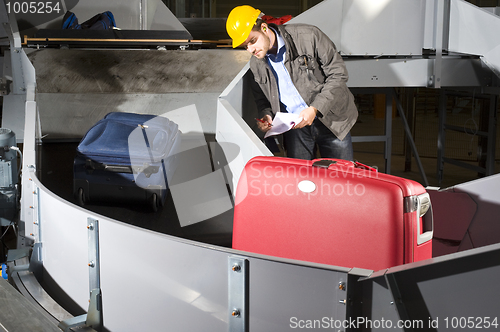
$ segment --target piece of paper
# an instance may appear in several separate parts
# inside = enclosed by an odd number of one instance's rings
[[[278,112],[273,120],[272,126],[270,130],[266,132],[264,137],[266,138],[270,136],[275,135],[281,134],[289,130],[302,121],[302,117],[297,114],[292,113]]]

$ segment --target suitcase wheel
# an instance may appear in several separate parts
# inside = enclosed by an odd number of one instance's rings
[[[80,206],[84,206],[86,202],[85,197],[84,189],[83,188],[79,188],[77,194],[77,202]]]

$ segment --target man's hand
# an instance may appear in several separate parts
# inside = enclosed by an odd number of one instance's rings
[[[313,122],[315,118],[318,111],[315,107],[311,106],[309,106],[309,107],[301,111],[300,115],[298,116],[302,118],[302,121],[294,126],[293,129],[298,129],[302,128],[306,126],[310,126]]]
[[[272,126],[272,119],[270,115],[265,115],[264,117],[260,119],[262,122],[257,120],[257,125],[260,130],[264,132],[266,132],[270,130]]]

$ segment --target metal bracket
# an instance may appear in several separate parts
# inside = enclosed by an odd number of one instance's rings
[[[237,257],[228,257],[228,309],[229,313],[228,324],[228,331],[235,332],[245,332],[249,330],[248,327],[248,289],[249,291],[248,282],[248,260]]]
[[[58,326],[64,331],[70,331],[71,328],[82,326],[88,326],[98,331],[102,330],[103,313],[102,312],[102,301],[100,285],[100,272],[99,249],[99,225],[98,220],[89,217],[87,220],[88,238],[89,278],[90,300],[89,306],[87,314],[79,316],[60,322]]]
[[[87,314],[83,314],[85,315],[78,316],[62,321],[58,324],[58,327],[64,332],[70,332],[72,328],[77,327],[79,327],[85,325]]]

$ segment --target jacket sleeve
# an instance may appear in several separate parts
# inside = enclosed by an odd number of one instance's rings
[[[250,83],[252,91],[257,108],[259,119],[266,115],[270,115],[273,119],[275,114],[273,113],[271,105],[258,83],[256,82],[253,74],[250,69],[251,78],[250,76]]]
[[[348,76],[347,70],[344,62],[333,43],[326,34],[316,27],[312,27],[315,29],[312,34],[317,58],[325,77],[324,85],[320,93],[319,92],[309,106],[314,106],[323,116],[330,111],[338,114],[347,109],[349,101],[349,91],[347,86]]]

